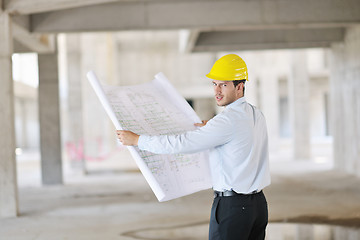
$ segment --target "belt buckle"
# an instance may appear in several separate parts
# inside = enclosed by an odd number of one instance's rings
[[[219,197],[233,196],[232,195],[228,193],[232,193],[234,191],[225,190],[224,192],[220,191],[214,191],[214,198]]]
[[[223,196],[223,192],[218,191],[214,191],[214,198],[218,197],[222,197]]]
[[[219,192],[215,191],[214,192],[214,198],[220,197],[219,196]]]

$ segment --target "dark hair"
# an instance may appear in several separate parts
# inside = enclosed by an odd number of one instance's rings
[[[234,85],[235,88],[238,84],[243,83],[244,83],[243,92],[244,94],[245,90],[245,84],[246,80],[244,79],[242,80],[236,80],[232,81]]]

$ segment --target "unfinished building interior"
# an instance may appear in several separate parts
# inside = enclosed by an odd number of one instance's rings
[[[212,194],[210,190],[163,203],[157,201],[127,150],[118,144],[114,128],[86,79],[86,73],[93,69],[105,84],[125,86],[144,83],[152,80],[155,74],[162,71],[202,119],[210,119],[221,110],[214,104],[211,84],[205,76],[216,59],[227,53],[237,53],[246,61],[249,71],[249,81],[246,85],[246,99],[264,112],[268,126],[272,185],[265,189],[269,203],[269,225],[267,239],[346,239],[351,240],[360,239],[360,57],[360,2],[356,0],[285,1],[281,0],[228,0],[224,1],[202,0],[187,1],[173,0],[51,0],[0,0],[0,162],[0,239],[206,239]]]

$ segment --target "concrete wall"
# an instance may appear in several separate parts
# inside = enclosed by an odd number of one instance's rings
[[[333,44],[330,58],[331,66],[331,72],[330,76],[331,82],[331,110],[334,141],[334,161],[336,167],[350,173],[360,176],[360,88],[360,26],[356,26],[347,29],[344,43],[340,44]]]
[[[176,88],[187,98],[193,101],[195,107],[199,109],[199,116],[205,119],[212,117],[215,111],[214,103],[210,97],[212,94],[212,89],[209,80],[204,76],[210,68],[215,58],[215,54],[191,54],[179,52],[179,31],[173,31],[167,32],[159,31],[155,31],[134,32],[130,31],[111,34],[106,33],[94,34],[80,34],[82,74],[83,108],[84,115],[83,122],[85,145],[85,155],[92,157],[96,157],[111,152],[116,146],[115,129],[110,121],[85,77],[86,72],[93,69],[103,83],[113,85],[128,85],[139,84],[151,81],[156,74],[161,71],[165,74]]]
[[[114,84],[117,78],[115,68],[116,61],[114,57],[116,53],[112,34],[80,34],[81,55],[80,59],[81,65],[82,96],[83,122],[84,152],[83,153],[85,158],[98,158],[109,152],[116,147],[115,128],[107,116],[102,106],[86,78],[86,73],[91,70],[95,71],[95,72],[101,81],[106,84]]]
[[[228,52],[208,53],[185,53],[179,50],[180,31],[130,31],[116,33],[78,34],[81,48],[79,52],[81,65],[83,116],[83,127],[85,143],[85,150],[84,155],[91,157],[97,157],[110,152],[116,147],[116,141],[114,137],[114,128],[106,115],[93,91],[87,82],[85,75],[87,71],[94,70],[103,83],[121,85],[140,84],[151,80],[156,73],[162,71],[185,98],[192,101],[194,109],[202,119],[208,119],[221,110],[217,108],[213,99],[212,87],[208,79],[204,76],[211,68],[215,60]],[[282,126],[291,126],[289,109],[281,114],[289,116],[281,116],[280,104],[280,95],[284,100],[288,109],[289,89],[283,86],[291,76],[291,50],[282,50],[272,51],[253,51],[237,52],[248,64],[250,81],[246,85],[246,97],[248,101],[261,109],[266,116],[269,132],[271,150],[276,151],[280,150]],[[312,49],[310,50],[303,50],[307,65],[301,68],[309,72],[310,90],[310,123],[311,137],[322,138],[326,136],[326,124],[325,97],[328,93],[327,69],[325,57],[326,53],[323,49]],[[289,131],[289,138],[293,134]],[[73,75],[69,71],[68,76]],[[79,74],[76,70],[75,75]]]
[[[186,99],[192,100],[194,109],[202,119],[210,118],[222,109],[215,106],[211,85],[208,79],[204,76],[211,68],[213,62],[228,52],[187,54],[180,50],[180,31],[129,31],[116,33],[95,33],[73,34],[59,39],[60,69],[60,92],[63,106],[62,113],[63,122],[64,150],[68,152],[69,142],[76,151],[79,157],[97,158],[107,154],[117,147],[115,138],[114,140],[114,129],[92,89],[89,85],[85,76],[87,71],[94,70],[102,82],[109,84],[123,85],[144,83],[151,80],[154,75],[160,71],[164,72],[172,83]],[[267,51],[249,51],[237,52],[247,63],[249,70],[249,81],[246,85],[246,97],[249,102],[255,105],[263,111],[266,117],[269,131],[271,151],[279,151],[284,138],[291,139],[292,133],[291,129],[288,80],[291,76],[291,50]],[[304,50],[307,57],[305,71],[308,71],[310,86],[310,137],[321,139],[327,136],[331,130],[327,124],[329,120],[326,109],[326,99],[329,95],[327,55],[328,51],[321,49]],[[32,111],[29,106],[18,112],[18,131],[20,135],[24,120],[19,117],[24,112]],[[69,39],[76,39],[76,45],[70,47]],[[74,123],[73,119],[77,119],[76,128],[69,123]],[[75,142],[72,138],[74,134],[79,134]],[[84,139],[85,145],[84,151],[80,144]],[[33,141],[29,139],[27,142],[37,142],[38,140]],[[18,101],[17,106],[22,106]]]
[[[329,136],[330,135],[329,118],[329,106],[328,102],[329,94],[329,80],[327,76],[325,77],[315,77],[310,80],[310,108],[309,110],[311,118],[310,127],[310,133],[313,139],[317,139]]]
[[[172,83],[176,87],[185,92],[192,89],[197,86],[208,86],[209,81],[204,75],[209,71],[216,57],[214,53],[197,53],[193,54],[180,52],[179,47],[180,31],[141,31],[133,32],[129,32],[123,32],[115,34],[116,50],[117,56],[115,65],[118,77],[118,84],[124,85],[141,83],[152,80],[152,77],[160,71],[164,73]]]
[[[37,54],[33,53],[28,53],[24,54],[15,54],[12,56],[13,66],[14,91],[15,97],[15,119],[16,141],[16,147],[24,149],[38,149],[40,145],[39,120],[38,115],[38,88],[37,90],[38,82],[38,61]]]
[[[15,118],[16,140],[16,147],[24,149],[38,149],[40,144],[39,126],[38,117],[38,108],[37,99],[31,99],[15,97]]]

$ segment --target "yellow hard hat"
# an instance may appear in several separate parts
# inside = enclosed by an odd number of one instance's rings
[[[222,57],[215,62],[211,70],[206,76],[211,79],[223,81],[244,80],[248,80],[248,73],[246,64],[243,60],[242,58],[235,54],[229,54]]]

